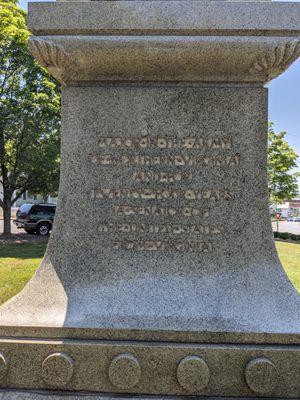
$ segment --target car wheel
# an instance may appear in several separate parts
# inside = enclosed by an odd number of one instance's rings
[[[35,230],[33,229],[25,229],[26,233],[30,234],[34,234],[35,232]]]
[[[46,236],[49,235],[50,231],[50,229],[51,229],[49,224],[47,223],[40,223],[37,228],[37,231],[36,231],[38,235]]]

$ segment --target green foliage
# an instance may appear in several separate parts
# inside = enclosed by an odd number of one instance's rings
[[[294,234],[287,232],[275,232],[277,231],[273,232],[275,238],[286,240],[290,239],[288,240],[300,241],[300,235],[296,234]]]
[[[26,26],[24,11],[12,0],[8,1],[0,0],[0,178],[4,190],[0,205],[4,208],[10,206],[27,190],[33,193],[52,194],[57,191],[59,175],[59,151],[60,97],[59,88],[56,81],[42,68],[36,63],[28,49],[29,33]],[[13,195],[16,190],[17,196]]]
[[[296,241],[300,241],[300,234],[290,234],[290,239]]]
[[[268,149],[268,183],[270,202],[274,204],[282,203],[293,198],[298,194],[297,174],[290,173],[297,166],[297,158],[298,156],[285,139],[286,132],[275,133],[272,123],[270,125],[268,135],[269,146]]]
[[[17,43],[18,45],[22,45],[26,44],[29,37],[29,33],[26,26],[25,19],[25,12],[21,8],[16,5],[18,1],[14,0],[0,0],[0,33],[1,47],[9,50],[12,43]]]

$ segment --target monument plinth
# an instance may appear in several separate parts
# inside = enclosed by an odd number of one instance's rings
[[[125,395],[187,396],[296,398],[300,396],[300,298],[284,273],[275,251],[269,213],[267,185],[267,90],[263,85],[284,71],[300,54],[300,3],[198,1],[96,1],[84,2],[30,3],[28,23],[31,31],[31,49],[38,61],[62,83],[62,160],[60,190],[55,225],[41,268],[21,293],[0,308],[0,376],[5,398],[15,398],[22,389],[21,397],[54,396],[53,390],[71,395],[92,393],[100,396]]]

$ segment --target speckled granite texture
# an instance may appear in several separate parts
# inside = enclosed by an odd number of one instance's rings
[[[55,227],[41,270],[19,296],[7,303],[1,310],[1,323],[8,316],[9,325],[78,327],[197,331],[296,333],[300,327],[298,318],[300,299],[283,272],[275,253],[268,211],[266,176],[266,153],[267,137],[266,120],[267,90],[257,88],[135,87],[100,87],[96,88],[65,88],[63,94],[62,174]],[[191,150],[185,138],[199,138]],[[140,173],[148,173],[150,179],[162,181],[148,183]],[[152,143],[143,145],[149,137]],[[130,138],[133,144],[123,143]],[[179,181],[164,183],[174,178]],[[215,139],[215,149],[210,142]]]
[[[266,1],[258,2],[190,1],[164,1],[156,0],[152,1],[109,1],[67,2],[29,3],[29,10],[28,23],[31,30],[35,35],[47,35],[56,34],[70,35],[91,34],[104,35],[108,34],[123,35],[136,33],[136,35],[199,35],[203,34],[218,35],[225,35],[229,33],[244,36],[253,35],[258,36],[279,35],[299,35],[300,13],[298,2],[270,2]]]
[[[32,32],[31,49],[37,60],[62,82],[62,163],[60,189],[54,229],[41,268],[21,293],[0,308],[0,388],[12,390],[59,390],[56,396],[78,397],[80,393],[112,394],[164,396],[236,397],[300,398],[300,298],[284,273],[274,247],[268,205],[267,180],[267,90],[262,86],[286,69],[300,54],[300,3],[169,1],[101,1],[96,2],[37,3],[30,6],[29,25]],[[53,392],[1,392],[0,400],[56,398]]]
[[[59,400],[63,399],[68,400],[110,400],[117,399],[119,400],[123,398],[119,396],[104,396],[89,394],[69,394],[71,393],[65,394],[42,393],[38,392],[5,392],[0,393],[0,399],[3,400]],[[156,397],[150,396],[152,397],[140,396],[142,397],[134,396],[126,396],[126,399],[147,400],[173,400],[178,399],[178,397],[162,396]],[[241,400],[240,397],[231,398],[233,397],[224,397],[220,398],[214,397],[204,397],[192,397],[196,400],[200,399],[203,400]],[[243,398],[243,400],[258,400],[260,397],[251,397],[249,398]],[[285,398],[280,400],[286,400]],[[290,399],[292,400],[297,400],[296,399]]]
[[[34,3],[29,6],[29,28],[35,35],[31,40],[32,51],[40,63],[48,68],[53,75],[68,85],[110,81],[129,82],[143,81],[168,82],[266,82],[282,73],[300,54],[300,6],[296,3],[197,1],[94,1],[86,3],[64,2]]]

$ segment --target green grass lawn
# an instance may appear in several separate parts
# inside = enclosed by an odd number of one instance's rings
[[[281,261],[289,278],[300,294],[300,244],[287,243],[281,242],[276,242],[276,247]]]
[[[46,248],[46,243],[26,243],[24,244],[0,244],[0,304],[4,302],[13,296],[21,290],[32,276],[39,266],[42,257]]]
[[[46,243],[25,243],[21,244],[0,244],[0,304],[6,301],[20,291],[31,277],[38,267],[45,251],[46,247]],[[300,245],[298,244],[280,242],[276,242],[276,246],[283,265],[290,279],[298,291],[300,292]]]

